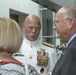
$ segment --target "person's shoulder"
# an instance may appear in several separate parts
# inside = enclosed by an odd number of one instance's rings
[[[14,53],[13,56],[15,59],[23,63],[25,62],[25,57],[22,53],[18,52],[16,53]]]
[[[52,53],[54,53],[56,51],[54,46],[51,44],[44,42],[42,42],[43,45],[46,50]]]
[[[16,52],[18,53],[14,53],[13,56],[25,56],[20,52]]]
[[[49,48],[55,49],[54,48],[56,47],[54,45],[46,42],[42,42],[43,45]]]

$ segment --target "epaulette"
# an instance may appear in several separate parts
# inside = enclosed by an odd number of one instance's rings
[[[14,56],[24,56],[22,53],[18,52],[14,54],[12,55]]]
[[[56,47],[52,44],[46,42],[42,42],[42,44],[52,48],[54,48]]]

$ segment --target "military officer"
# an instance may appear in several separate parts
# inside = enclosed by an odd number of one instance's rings
[[[25,33],[25,39],[23,41],[22,45],[20,49],[20,52],[24,55],[25,59],[24,57],[26,64],[30,64],[31,65],[36,69],[39,74],[40,75],[51,75],[51,73],[55,64],[57,60],[57,57],[56,50],[55,50],[52,48],[46,46],[42,44],[40,40],[39,39],[39,35],[41,28],[41,24],[39,18],[35,15],[28,15],[25,19],[25,20],[22,27],[23,27],[23,29]]]

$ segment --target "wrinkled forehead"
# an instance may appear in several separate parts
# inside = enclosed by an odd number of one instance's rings
[[[37,23],[31,23],[27,24],[28,27],[39,28],[40,30],[41,26],[41,25]]]

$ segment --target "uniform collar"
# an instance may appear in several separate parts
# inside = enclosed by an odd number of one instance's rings
[[[32,42],[25,38],[24,41],[28,44],[32,45],[36,45],[40,42],[39,37],[37,40]]]

